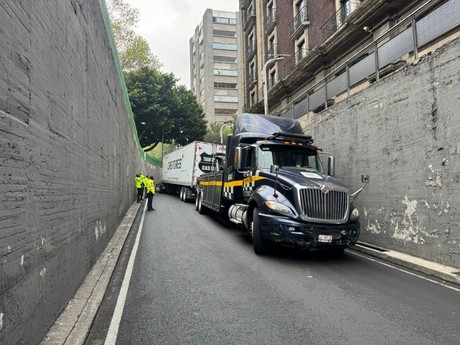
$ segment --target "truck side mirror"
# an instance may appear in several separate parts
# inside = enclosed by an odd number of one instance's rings
[[[328,175],[330,176],[334,176],[335,174],[335,166],[334,157],[332,156],[328,156]]]
[[[279,165],[271,165],[270,168],[270,173],[274,174],[278,173],[279,169]]]
[[[367,175],[362,175],[361,178],[361,182],[364,183],[368,183],[369,181],[369,176]]]
[[[237,147],[235,148],[234,161],[234,165],[236,168],[236,170],[241,170],[242,162],[242,149],[241,147]]]

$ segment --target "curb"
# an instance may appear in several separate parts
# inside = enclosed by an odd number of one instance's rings
[[[424,259],[407,254],[379,247],[363,242],[358,242],[358,244],[349,249],[375,257],[424,274],[430,276],[435,277],[450,283],[460,285],[460,268],[457,268],[440,264]]]
[[[84,280],[81,286],[51,327],[46,335],[39,345],[80,345],[84,343],[92,325],[109,283],[126,239],[130,231],[137,214],[142,204],[134,203],[128,210],[119,226],[105,249],[100,255],[98,259]]]

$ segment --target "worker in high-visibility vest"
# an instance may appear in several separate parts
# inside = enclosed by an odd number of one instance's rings
[[[147,184],[149,180],[149,178],[146,174],[146,176],[141,175],[143,176],[143,188],[144,186],[143,193],[143,197],[146,198],[147,198]]]
[[[147,180],[146,189],[147,187],[147,199],[148,197],[147,209],[148,211],[152,211],[155,210],[152,205],[153,199],[154,194],[155,196],[155,184],[153,176],[149,176],[151,177]]]
[[[144,185],[145,176],[139,173],[137,174],[136,175],[135,181],[137,192],[137,201],[138,203],[142,202],[143,197]]]

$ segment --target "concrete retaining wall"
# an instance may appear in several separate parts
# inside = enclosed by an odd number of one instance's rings
[[[370,183],[355,202],[361,213],[361,240],[445,264],[460,268],[460,67],[460,40],[457,39],[425,57],[415,64],[407,66],[382,79],[363,91],[319,114],[304,116],[301,121],[306,133],[313,135],[317,143],[336,156],[336,174],[354,191],[360,187],[360,174],[370,174]]]
[[[75,292],[117,228],[125,213],[135,200],[135,172],[140,171],[156,174],[140,157],[124,99],[98,0],[38,1],[19,0],[0,2],[0,266],[0,344],[38,344],[44,334]]]

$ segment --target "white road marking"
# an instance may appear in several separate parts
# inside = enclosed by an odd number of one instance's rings
[[[355,255],[363,258],[380,264],[397,270],[410,275],[417,277],[444,287],[451,289],[455,291],[460,292],[460,288],[453,287],[438,281],[431,279],[419,274],[414,273],[409,271],[381,261],[377,260],[362,254],[351,251],[347,251],[347,253]]]
[[[143,229],[143,225],[146,211],[147,203],[145,205],[139,228],[127,267],[120,291],[115,309],[112,318],[110,326],[108,332],[104,345],[115,345],[118,333],[119,326],[121,321],[125,304],[130,281],[132,275],[135,258],[138,250],[140,239],[141,234]]]

